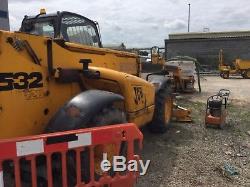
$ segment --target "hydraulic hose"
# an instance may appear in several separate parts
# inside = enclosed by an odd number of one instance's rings
[[[195,64],[196,68],[197,76],[198,81],[199,93],[201,93],[201,89],[200,78],[200,65],[198,61],[196,60],[195,59]]]

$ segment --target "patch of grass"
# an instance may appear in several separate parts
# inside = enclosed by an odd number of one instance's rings
[[[230,105],[228,108],[228,121],[231,127],[232,127],[233,133],[235,133],[235,135],[240,136],[245,139],[247,136],[250,137],[245,133],[250,130],[250,125],[249,127],[250,119],[250,108],[240,106],[236,105]]]
[[[229,127],[235,135],[235,136],[239,136],[243,138],[249,137],[250,136],[245,133],[250,130],[250,106],[241,106],[230,103],[227,108],[228,112],[227,121]],[[207,104],[199,101],[195,101],[181,100],[179,102],[178,100],[178,105],[182,106],[186,108],[191,109],[192,112],[191,115],[193,119],[194,123],[203,123],[205,115],[206,105]]]
[[[200,123],[204,120],[206,106],[207,105],[203,103],[198,101],[197,102],[185,100],[178,100],[178,105],[180,106],[191,110],[191,115],[194,122],[197,123],[197,122]]]

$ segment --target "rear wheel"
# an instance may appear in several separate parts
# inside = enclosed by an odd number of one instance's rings
[[[250,69],[249,69],[245,71],[244,70],[243,77],[243,78],[248,79],[250,79]]]
[[[245,71],[243,70],[242,69],[241,74],[242,78],[245,78]]]
[[[172,89],[170,83],[168,84],[166,84],[165,87],[160,89],[156,95],[155,102],[155,110],[152,122],[151,123],[149,126],[150,130],[155,133],[164,133],[169,127],[171,119],[172,114],[173,102],[172,93]]]
[[[223,79],[228,79],[229,77],[229,72],[222,72],[221,76],[222,76]]]

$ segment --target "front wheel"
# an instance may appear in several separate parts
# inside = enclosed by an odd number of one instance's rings
[[[94,115],[88,124],[81,126],[78,127],[78,129],[82,128],[95,127],[99,127],[118,124],[122,124],[127,122],[125,113],[121,110],[113,107],[112,106],[108,106],[104,108],[99,112]],[[94,168],[95,180],[98,181],[102,175],[103,173],[100,166],[103,158],[103,153],[107,151],[108,157],[108,159],[111,163],[113,156],[115,156],[116,152],[115,145],[111,144],[109,145],[98,145],[94,147],[94,161],[95,159]],[[90,182],[90,151],[87,147],[82,153],[81,151],[81,166],[82,174],[81,172],[82,179],[86,184]],[[69,154],[67,159],[68,159],[67,163],[68,165],[67,167],[69,175],[68,176],[68,186],[72,187],[76,185],[76,158],[74,154]],[[127,146],[122,144],[120,150],[120,155],[125,155],[122,153],[126,152]],[[114,176],[115,172],[111,169],[109,173],[110,176]],[[56,163],[60,163],[60,159],[55,159],[54,162]],[[62,168],[60,166],[57,170],[57,172],[60,172]],[[61,187],[61,184],[56,185]]]
[[[155,110],[154,114],[153,119],[150,125],[149,125],[151,132],[158,133],[164,133],[169,127],[171,121],[173,105],[172,90],[171,86],[170,84],[166,84],[163,88],[160,89],[156,95],[155,102]]]
[[[102,111],[95,115],[89,124],[89,127],[99,127],[103,126],[119,124],[123,124],[127,122],[126,115],[122,110],[115,108],[110,106],[103,109]],[[95,169],[95,180],[99,180],[103,173],[100,166],[103,159],[103,154],[106,150],[108,154],[108,159],[112,164],[112,160],[115,155],[116,155],[115,147],[116,146],[112,144],[110,145],[104,145],[96,146],[94,149]],[[127,149],[127,145],[122,143],[121,145],[120,152],[120,156],[126,156]],[[115,172],[111,169],[109,173],[110,176],[114,176]],[[89,167],[89,163],[85,163],[88,167]],[[104,152],[104,148],[105,146],[105,150]],[[90,175],[86,176],[89,177],[89,176]]]

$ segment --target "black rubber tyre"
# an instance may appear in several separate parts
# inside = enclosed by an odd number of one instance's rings
[[[127,122],[126,116],[124,112],[118,109],[110,107],[111,108],[105,108],[91,120],[90,124],[91,128],[92,126],[96,127],[100,126],[109,125],[125,123]]]
[[[229,79],[229,72],[223,72],[222,74],[222,78],[225,79]]]
[[[173,102],[172,96],[172,92],[171,83],[169,83],[167,84],[157,92],[155,99],[155,110],[152,122],[149,124],[149,128],[151,132],[156,133],[164,133],[169,128],[172,114]],[[168,104],[166,104],[166,101],[169,100]],[[168,113],[167,116],[166,118],[166,113]]]
[[[245,72],[247,71],[243,70],[241,72],[242,79],[243,77],[245,80],[246,76],[245,78]]]
[[[125,113],[121,110],[111,107],[109,108],[105,108],[91,120],[90,125],[90,127],[98,127],[110,125],[121,124],[126,123],[127,121]],[[124,144],[121,145],[120,154],[124,156],[126,156],[123,154],[126,154],[127,150],[127,146]],[[101,176],[97,173],[95,173],[95,180],[99,180],[99,179]],[[112,176],[116,173],[111,169],[109,172],[109,175]],[[87,163],[88,165],[90,164],[88,163]]]
[[[88,126],[89,127],[98,127],[110,125],[126,123],[127,122],[125,113],[122,111],[118,109],[111,107],[107,108],[105,108],[99,113],[93,117]],[[88,183],[90,180],[90,172],[89,174],[90,163],[89,161],[90,159],[88,151],[86,151],[81,154],[81,164],[84,169],[83,170],[82,177],[85,183]],[[76,168],[76,167],[74,159],[70,158],[71,159],[71,163],[69,168],[67,169],[75,172]],[[72,175],[74,176],[70,176],[69,186],[75,186],[76,182],[76,176]],[[121,148],[120,153],[126,152],[127,148],[124,144]],[[98,181],[101,176],[100,174],[96,173],[95,174],[95,180]],[[109,175],[112,176],[116,173],[111,169],[109,172]]]
[[[243,77],[243,78],[248,79],[250,79],[250,69],[249,69],[245,71],[244,70]]]
[[[99,127],[109,125],[120,124],[125,123],[127,122],[125,113],[121,110],[114,108],[110,106],[111,107],[105,108],[95,116],[92,119],[87,127]],[[67,159],[68,181],[68,187],[72,187],[76,185],[76,172],[75,174],[76,169],[75,154],[70,154],[72,155],[68,155]],[[84,169],[83,168],[82,178],[86,184],[87,183],[88,183],[90,179],[90,175],[89,171],[90,165],[90,161],[89,163],[90,157],[89,152],[90,151],[86,150],[85,151],[81,153],[81,165]],[[54,164],[60,165],[55,169],[54,173],[55,175],[58,171],[60,173],[61,169],[60,162],[60,158],[56,158],[53,160]],[[121,146],[121,153],[126,152],[127,148],[125,144],[124,146]],[[97,181],[100,177],[101,176],[96,173],[95,174],[95,178]],[[41,183],[44,179],[46,182],[46,176],[42,176],[43,180],[37,182]],[[111,169],[109,175],[114,175],[114,173]],[[55,184],[55,186],[60,186],[63,184],[59,183],[61,184]],[[40,169],[44,166],[43,165],[39,165],[41,166],[37,168]],[[78,127],[81,128],[86,128],[86,126],[82,126],[84,127]]]
[[[221,72],[220,75],[221,78],[223,78],[223,72]]]

